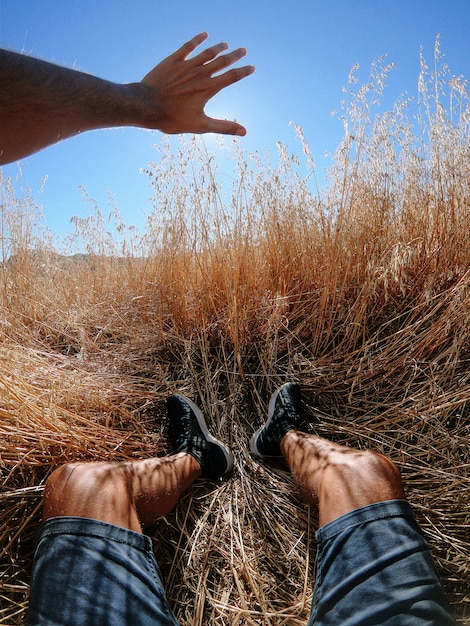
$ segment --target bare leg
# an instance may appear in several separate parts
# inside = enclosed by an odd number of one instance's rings
[[[395,499],[406,499],[399,471],[393,462],[382,455],[369,451],[354,450],[296,430],[290,430],[283,438],[280,445],[281,451],[290,469],[301,494],[310,504],[319,504],[319,522],[321,526],[352,510],[378,502]]]
[[[69,464],[59,468],[51,476],[46,485],[43,510],[43,520],[59,516],[75,516],[99,520],[120,526],[138,532],[151,525],[159,518],[167,514],[173,509],[182,493],[201,475],[201,467],[193,457],[186,453],[179,453],[172,456],[125,463],[79,463]]]
[[[399,471],[392,461],[380,454],[348,448],[304,432],[300,388],[296,383],[286,383],[271,395],[266,423],[254,433],[250,441],[250,450],[254,456],[265,459],[283,456],[288,465],[301,494],[311,505],[318,505],[320,530],[317,535],[317,573],[310,623],[342,624],[346,621],[357,623],[429,623],[430,615],[432,623],[454,625],[450,609],[424,539],[405,500],[405,494]],[[335,520],[339,520],[328,530],[322,527]],[[337,519],[353,511],[352,518]],[[378,503],[378,508],[363,508]]]
[[[57,469],[47,481],[44,498],[43,515],[44,522],[52,517],[69,516],[93,519],[113,524],[138,532],[154,523],[159,518],[166,515],[174,508],[183,492],[199,477],[219,478],[230,472],[233,466],[233,457],[231,452],[224,444],[209,433],[203,414],[191,400],[180,395],[173,395],[166,401],[170,428],[170,440],[177,453],[168,457],[121,463],[72,463]]]

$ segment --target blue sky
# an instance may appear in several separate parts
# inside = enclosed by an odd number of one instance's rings
[[[198,32],[206,31],[210,34],[209,44],[226,41],[233,47],[247,47],[246,62],[256,66],[256,73],[216,97],[206,111],[218,117],[235,118],[247,127],[248,135],[239,141],[244,150],[275,153],[277,140],[294,147],[296,142],[291,120],[302,127],[320,171],[329,165],[324,156],[326,151],[334,151],[342,135],[341,123],[329,113],[338,109],[351,66],[360,63],[359,78],[366,80],[372,61],[385,53],[396,66],[388,82],[385,104],[394,102],[401,94],[416,95],[420,46],[431,63],[436,36],[440,34],[442,51],[453,74],[470,77],[470,0],[239,0],[235,2],[223,0],[110,0],[65,2],[61,0],[0,0],[0,46],[88,72],[116,82],[130,82],[140,79],[160,60]],[[133,129],[88,132],[22,160],[18,191],[30,186],[42,209],[48,226],[62,236],[69,228],[72,215],[88,215],[80,187],[85,187],[89,196],[96,199],[105,214],[109,210],[107,190],[111,191],[126,223],[141,226],[145,215],[150,212],[152,191],[147,176],[140,170],[158,157],[154,144],[160,141],[160,133]],[[4,174],[16,177],[20,166],[13,164],[3,168]],[[48,180],[41,192],[41,182],[46,175]]]

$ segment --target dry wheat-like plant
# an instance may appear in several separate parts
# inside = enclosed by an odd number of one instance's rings
[[[158,158],[146,170],[154,190],[153,209],[143,236],[126,227],[114,211],[115,231],[111,233],[97,206],[87,220],[75,220],[75,236],[82,254],[57,254],[32,198],[17,199],[9,180],[2,180],[1,205],[3,261],[0,271],[0,623],[19,624],[25,619],[30,571],[45,479],[58,465],[73,459],[136,459],[167,453],[163,409],[165,396],[177,390],[192,397],[203,408],[211,428],[235,450],[234,477],[221,484],[199,482],[185,494],[174,513],[158,523],[151,533],[172,606],[182,625],[300,625],[307,622],[314,578],[316,511],[300,500],[286,467],[261,464],[248,456],[247,441],[266,413],[268,396],[282,381],[299,380],[313,431],[347,445],[372,448],[391,456],[402,469],[407,491],[461,624],[470,623],[470,419],[470,219],[470,106],[465,82],[450,75],[437,43],[432,73],[422,58],[417,102],[399,101],[392,110],[373,114],[392,66],[377,61],[365,86],[358,84],[352,72],[341,115],[345,130],[325,190],[317,190],[312,154],[298,127],[303,163],[280,144],[276,159],[244,153],[237,143],[221,143],[217,160],[199,138],[160,142]],[[234,167],[231,185],[218,167]],[[419,113],[417,124],[408,112],[413,106]]]

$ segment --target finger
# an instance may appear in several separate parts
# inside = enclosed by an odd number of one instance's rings
[[[200,45],[207,40],[208,36],[208,32],[203,32],[193,37],[171,55],[180,59],[184,60]]]
[[[222,42],[204,50],[190,60],[196,65],[205,65],[212,61],[220,54],[226,51],[229,47],[227,43]]]
[[[218,92],[222,89],[239,81],[250,75],[255,72],[255,67],[251,65],[239,68],[235,68],[213,78],[213,92],[214,94]]]
[[[209,63],[207,63],[207,66],[210,71],[212,75],[232,65],[238,61],[246,55],[246,51],[244,48],[240,48],[230,53],[219,56]]]
[[[246,136],[246,128],[236,122],[228,120],[223,120],[207,117],[209,116],[205,116],[205,130],[201,131],[206,133],[208,132],[229,135],[242,136]]]

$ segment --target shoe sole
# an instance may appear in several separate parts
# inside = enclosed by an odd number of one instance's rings
[[[198,406],[188,398],[180,394],[174,394],[185,401],[190,407],[197,419],[199,426],[205,437],[208,441],[218,446],[222,450],[227,462],[227,468],[222,475],[225,475],[229,473],[233,470],[234,461],[233,456],[228,447],[212,435],[209,431],[202,412]]]
[[[264,455],[259,452],[256,446],[256,441],[259,434],[271,423],[273,416],[276,402],[277,398],[283,389],[292,383],[286,383],[280,387],[271,395],[268,406],[268,417],[266,421],[252,436],[250,440],[250,452],[255,456],[259,458],[278,458],[282,457],[282,454],[278,455]]]

